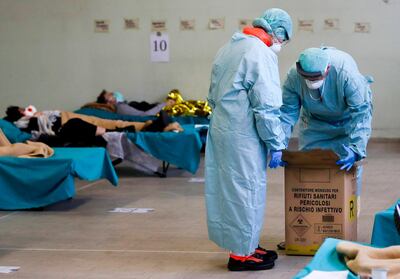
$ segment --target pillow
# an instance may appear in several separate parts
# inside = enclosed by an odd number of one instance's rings
[[[6,136],[8,140],[12,143],[23,142],[30,139],[31,138],[31,134],[22,131],[13,124],[6,120],[2,119],[0,119],[0,127]]]

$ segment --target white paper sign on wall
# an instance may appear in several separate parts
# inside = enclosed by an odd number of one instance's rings
[[[369,22],[355,22],[354,27],[354,32],[359,33],[370,33],[371,31],[371,26]]]
[[[165,31],[167,30],[166,21],[164,20],[159,20],[155,21],[152,21],[151,26],[151,28],[153,32],[160,32]]]
[[[339,30],[340,28],[339,23],[339,19],[335,18],[328,18],[330,19],[325,19],[324,22],[324,29],[327,30]]]
[[[314,28],[314,20],[307,20],[299,19],[298,22],[298,30],[300,31],[304,31],[313,32]]]
[[[168,34],[167,34],[159,32],[155,33],[151,33],[150,38],[151,60],[151,62],[169,62],[170,58],[169,53],[170,44],[169,46],[169,38]]]
[[[185,31],[191,31],[195,29],[195,20],[191,19],[192,20],[188,20],[184,19],[186,20],[180,20],[180,30]]]
[[[109,20],[95,20],[94,22],[95,28],[95,32],[98,33],[107,33],[109,32],[109,28],[110,24]]]
[[[138,30],[139,28],[139,19],[137,18],[124,18],[124,25],[126,30]]]
[[[211,31],[212,30],[224,29],[225,25],[225,19],[223,18],[211,18],[212,19],[209,19],[208,27]]]

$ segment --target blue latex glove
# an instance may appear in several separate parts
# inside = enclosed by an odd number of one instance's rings
[[[280,166],[282,167],[287,165],[287,163],[283,161],[282,160],[282,151],[276,151],[272,150],[270,151],[271,157],[271,159],[269,163],[269,168],[276,168]]]
[[[346,157],[345,157],[341,159],[336,162],[337,165],[343,165],[339,168],[342,170],[346,169],[346,171],[349,171],[357,160],[357,156],[352,149],[344,145],[343,146],[343,147],[347,153]]]

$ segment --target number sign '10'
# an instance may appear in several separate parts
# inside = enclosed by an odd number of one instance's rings
[[[167,49],[167,42],[164,40],[159,41],[155,40],[154,43],[154,51],[166,51]]]
[[[167,34],[165,34],[157,35],[156,33],[152,33],[150,37],[151,49],[151,61],[154,62],[169,62],[169,38]]]

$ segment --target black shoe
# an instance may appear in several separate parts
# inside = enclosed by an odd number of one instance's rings
[[[275,251],[271,250],[267,250],[259,246],[258,246],[254,252],[260,255],[265,259],[275,261],[277,258],[278,260],[278,255]]]
[[[265,259],[261,256],[260,255],[256,253],[252,255],[247,257],[238,257],[231,254],[229,259],[228,266],[227,266],[230,271],[248,271],[265,270],[270,269],[274,267],[274,261]]]
[[[115,166],[121,163],[122,163],[123,160],[120,158],[116,158],[116,159],[112,161],[112,165]]]
[[[159,114],[159,117],[158,117],[164,127],[165,127],[169,124],[171,123],[171,119],[166,111],[162,110],[161,110]]]
[[[278,250],[285,250],[286,249],[285,246],[286,248],[285,241],[284,241],[282,242],[281,242],[278,244],[277,245]]]
[[[171,122],[171,118],[169,117],[167,112],[163,110],[161,110],[157,119],[153,120],[151,124],[149,126],[145,127],[145,131],[154,132],[162,132],[166,126],[168,126]]]

